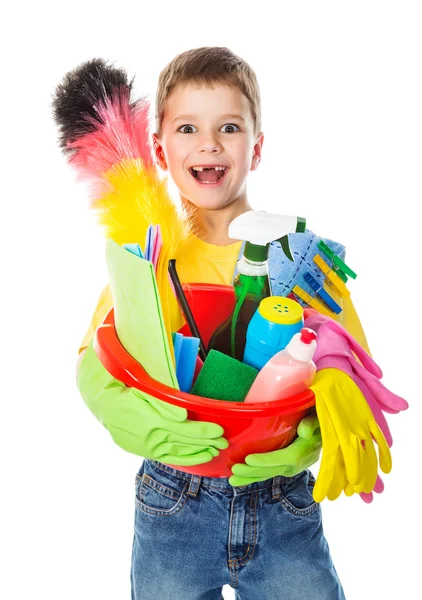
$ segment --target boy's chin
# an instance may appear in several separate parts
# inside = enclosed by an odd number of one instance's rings
[[[234,203],[242,195],[238,194],[233,196],[233,194],[227,195],[228,194],[218,193],[216,189],[213,193],[192,193],[192,190],[186,193],[181,192],[181,197],[188,201],[192,205],[198,209],[207,210],[220,210]]]
[[[218,199],[219,198],[208,198],[210,199],[203,198],[199,198],[189,197],[191,198],[186,198],[189,203],[198,209],[209,210],[220,210],[228,206],[233,201],[222,198]]]

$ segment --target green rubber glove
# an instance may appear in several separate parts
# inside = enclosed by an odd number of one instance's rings
[[[301,420],[297,430],[298,436],[289,446],[272,452],[248,455],[245,459],[246,464],[240,463],[233,465],[232,470],[233,474],[229,479],[229,483],[233,486],[243,486],[252,483],[266,480],[276,476],[292,477],[306,469],[318,460],[321,449],[321,435],[317,416],[313,412]]]
[[[187,420],[187,410],[154,398],[134,388],[128,387],[110,375],[98,358],[91,343],[81,361],[77,376],[77,384],[80,392],[89,409],[108,430],[116,444],[128,452],[165,463],[183,466],[190,466],[209,462],[219,454],[219,449],[228,448],[228,441],[222,437],[224,431],[221,426],[213,423]]]

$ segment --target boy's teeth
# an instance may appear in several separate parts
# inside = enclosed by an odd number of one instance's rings
[[[204,169],[205,168],[209,169],[222,170],[224,171],[226,168],[227,167],[219,166],[218,167],[192,167],[193,170],[198,171],[203,171]]]
[[[223,166],[211,167],[207,167],[195,166],[190,169],[193,176],[200,182],[205,184],[209,183],[210,184],[215,183],[223,178],[228,168]],[[221,173],[218,176],[217,173]]]

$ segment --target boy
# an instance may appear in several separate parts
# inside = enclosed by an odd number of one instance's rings
[[[207,462],[227,445],[222,428],[214,424],[188,421],[184,409],[168,405],[125,386],[112,378],[97,359],[91,343],[95,330],[113,304],[108,286],[102,295],[89,330],[82,343],[79,361],[78,386],[88,406],[105,425],[119,446],[145,458],[137,476],[135,529],[131,570],[132,600],[216,600],[222,598],[222,589],[227,583],[236,590],[236,598],[244,600],[271,600],[292,599],[335,600],[345,598],[322,529],[320,506],[311,497],[314,480],[307,468],[317,460],[320,448],[320,437],[315,416],[305,419],[297,432],[310,441],[305,450],[296,452],[293,462],[288,449],[279,450],[280,466],[276,476],[268,477],[246,465],[235,465],[231,479],[215,479],[189,475],[165,464],[190,465]],[[228,225],[238,215],[250,209],[245,179],[260,163],[264,138],[260,124],[260,95],[256,77],[249,65],[226,48],[195,48],[178,56],[160,73],[156,103],[156,130],[152,137],[155,157],[160,168],[168,172],[178,189],[182,203],[194,208],[199,226],[194,248],[186,261],[177,264],[182,282],[212,282],[231,285],[242,242],[228,238]],[[367,348],[364,334],[350,300],[335,299],[342,304],[341,322],[363,346]],[[270,259],[270,273],[282,279],[284,273],[274,273],[278,261]],[[173,315],[174,331],[179,315]]]

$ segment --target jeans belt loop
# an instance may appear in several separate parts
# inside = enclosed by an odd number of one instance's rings
[[[272,491],[272,498],[280,498],[281,494],[281,476],[275,476],[274,478],[273,476]]]
[[[200,486],[202,477],[196,475],[192,475],[191,478],[187,492],[188,495],[196,497],[198,493]]]

